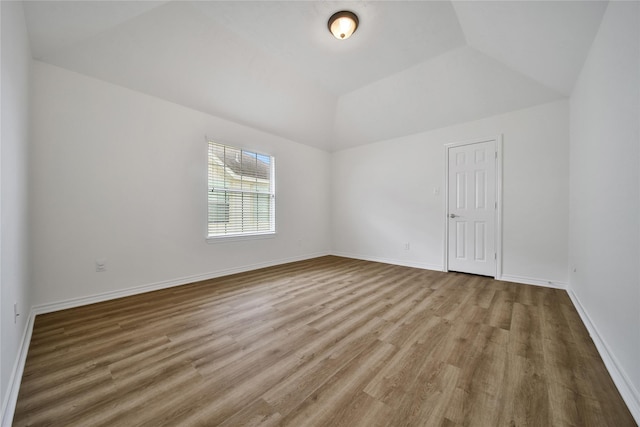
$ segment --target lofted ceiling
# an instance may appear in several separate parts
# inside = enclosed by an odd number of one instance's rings
[[[607,3],[596,1],[180,1],[24,1],[33,58],[329,151],[411,134],[519,109],[569,96],[602,19]],[[348,9],[359,15],[360,27],[349,40],[339,41],[327,31],[327,20],[335,11]]]

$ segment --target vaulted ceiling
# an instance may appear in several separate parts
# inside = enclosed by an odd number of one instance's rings
[[[510,111],[569,96],[608,4],[600,1],[356,1],[48,1],[25,1],[24,5],[33,58],[329,151],[411,134]],[[348,9],[358,14],[361,25],[349,40],[336,40],[327,30],[327,20],[335,11]]]

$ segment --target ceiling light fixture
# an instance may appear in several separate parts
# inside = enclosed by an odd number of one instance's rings
[[[349,38],[357,29],[359,22],[358,17],[353,12],[347,11],[338,11],[329,18],[328,25],[329,31],[338,39],[343,40]]]

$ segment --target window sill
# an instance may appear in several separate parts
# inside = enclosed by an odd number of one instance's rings
[[[274,238],[276,234],[275,232],[267,232],[263,233],[245,234],[240,234],[220,236],[206,236],[206,242],[210,244],[251,240],[267,239]]]

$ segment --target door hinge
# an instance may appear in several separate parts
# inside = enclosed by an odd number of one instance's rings
[[[494,152],[495,158],[496,159],[497,159],[498,153],[496,152],[498,151]]]
[[[497,253],[494,253],[494,260],[497,260]]]
[[[494,209],[498,210],[497,209],[497,201],[495,201],[494,204]]]

